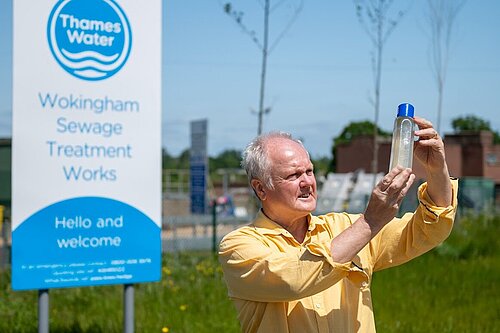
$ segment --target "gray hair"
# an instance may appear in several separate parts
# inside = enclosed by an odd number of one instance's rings
[[[252,179],[258,179],[264,182],[265,185],[269,188],[274,188],[271,171],[271,162],[268,157],[267,146],[270,139],[279,138],[287,139],[298,143],[307,151],[300,140],[294,139],[291,134],[281,131],[277,131],[273,132],[267,133],[258,136],[248,144],[242,155],[241,165],[246,171],[249,183],[250,183]]]

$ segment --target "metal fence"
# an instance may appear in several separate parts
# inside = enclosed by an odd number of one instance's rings
[[[458,195],[459,205],[459,209],[461,213],[465,213],[469,212],[476,213],[493,213],[495,210],[495,185],[493,180],[491,179],[479,177],[466,177],[459,179],[459,191]]]
[[[218,216],[208,215],[164,216],[162,223],[162,231],[161,235],[163,252],[173,252],[189,250],[215,250],[224,235],[241,226],[250,223],[252,216],[239,217],[235,216]],[[471,212],[476,213],[494,213],[499,211],[495,209],[495,183],[490,179],[475,177],[465,177],[460,179],[459,192],[459,213]],[[324,188],[323,195],[320,191],[318,204],[324,211],[341,211],[345,209],[350,210],[348,206],[334,205],[335,202],[350,203],[344,189],[351,180],[351,174],[341,178],[332,176],[330,186],[335,189],[331,192]],[[0,225],[0,268],[10,265],[11,252],[10,241],[11,229],[10,220],[5,217]],[[413,211],[419,203],[416,197],[416,190],[420,182],[416,182],[401,205],[402,211]],[[361,193],[365,194],[364,198],[368,199],[366,193],[366,185],[362,191],[353,191],[353,186],[348,193]],[[366,201],[356,206],[360,210],[364,209]],[[365,177],[362,183],[371,184],[372,180]],[[338,202],[337,197],[343,199]],[[325,203],[320,201],[326,199]],[[318,213],[325,213],[320,211]]]
[[[171,216],[164,218],[162,236],[162,246],[163,252],[175,252],[187,250],[216,250],[222,237],[231,231],[243,225],[250,223],[250,219],[246,218],[231,216],[216,216],[215,221],[213,215],[190,215],[188,216]]]
[[[11,252],[11,248],[10,244],[11,244],[10,238],[11,232],[11,225],[10,220],[6,219],[0,220],[0,268],[4,267],[10,264]]]

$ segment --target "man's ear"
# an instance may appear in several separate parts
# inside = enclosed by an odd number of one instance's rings
[[[265,200],[266,196],[266,193],[265,188],[263,184],[260,180],[256,179],[252,179],[251,181],[251,185],[256,195],[261,201]]]

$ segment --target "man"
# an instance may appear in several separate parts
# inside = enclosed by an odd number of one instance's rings
[[[273,133],[257,137],[244,151],[242,164],[247,172],[250,184],[261,203],[261,210],[252,224],[231,232],[221,241],[219,256],[230,296],[236,307],[243,332],[281,333],[344,332],[375,332],[370,287],[373,272],[401,264],[431,249],[443,241],[451,232],[457,203],[457,179],[450,179],[445,158],[443,142],[429,121],[415,116],[415,123],[421,128],[414,133],[420,138],[415,147],[415,157],[425,165],[428,180],[418,188],[419,206],[414,213],[407,213],[401,218],[395,218],[402,200],[415,178],[410,169],[396,167],[387,174],[373,190],[364,214],[331,213],[321,216],[310,215],[316,206],[316,182],[308,153],[300,142],[283,133]]]

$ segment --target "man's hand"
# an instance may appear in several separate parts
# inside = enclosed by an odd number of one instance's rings
[[[367,207],[363,215],[349,227],[332,240],[331,247],[331,255],[335,262],[344,263],[350,261],[380,230],[396,216],[402,201],[416,178],[411,169],[404,169],[400,167],[396,167],[383,177],[373,190]],[[414,155],[425,167],[427,174],[427,193],[436,205],[445,207],[451,204],[452,196],[451,184],[445,157],[444,144],[431,122],[419,117],[414,117],[415,123],[419,126],[419,130],[414,133],[419,137],[419,141],[415,145]]]
[[[415,135],[419,136],[419,140],[415,145],[414,155],[424,166],[427,174],[426,178],[428,186],[427,191],[430,197],[436,205],[443,207],[450,205],[452,201],[452,191],[447,164],[445,158],[444,144],[442,139],[434,128],[431,122],[425,119],[418,117],[414,117],[415,123],[419,126],[419,130],[415,131]]]
[[[444,143],[430,121],[419,117],[414,117],[415,123],[419,126],[419,130],[414,133],[419,137],[419,141],[415,145],[414,155],[424,166],[428,172],[432,172],[435,170],[442,170],[446,163],[445,158]]]
[[[383,178],[376,186],[373,190],[367,207],[364,214],[364,218],[370,226],[373,236],[385,225],[394,218],[398,211],[402,200],[407,193],[415,178],[410,169],[405,169],[398,166],[393,169],[387,174]]]
[[[393,219],[399,208],[400,203],[410,187],[415,177],[411,172],[411,169],[404,169],[401,167],[396,167],[379,182],[373,190],[367,207],[364,214],[349,227],[333,239],[331,243],[331,253],[332,257],[335,262],[344,263],[350,261],[380,230],[385,225]]]

